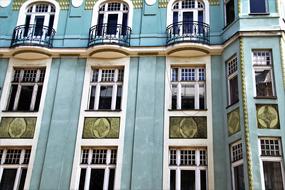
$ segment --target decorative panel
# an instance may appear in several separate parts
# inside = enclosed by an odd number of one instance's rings
[[[240,131],[241,127],[240,126],[240,115],[239,108],[236,109],[228,113],[227,116],[228,131],[228,135],[230,136]]]
[[[28,138],[32,139],[33,138],[36,124],[36,118],[24,117],[26,118],[3,117],[0,124],[0,138]]]
[[[172,138],[182,138],[186,139],[201,138],[207,138],[207,118],[205,117],[170,117],[169,137]]]
[[[279,123],[278,110],[277,105],[256,105],[256,109],[257,117],[258,128],[265,129],[279,129],[280,127]]]
[[[94,117],[90,118],[85,118],[83,132],[82,138],[119,138],[120,122],[120,118],[112,117],[104,118],[106,117]]]
[[[61,11],[62,10],[67,10],[69,7],[70,1],[68,0],[57,0],[58,4],[59,3]],[[12,9],[15,10],[19,10],[22,5],[26,0],[14,0],[13,2]]]
[[[143,0],[132,0],[132,1],[134,8],[138,9],[136,8],[142,8],[143,6]]]
[[[97,0],[85,0],[85,9],[88,10],[92,10]]]

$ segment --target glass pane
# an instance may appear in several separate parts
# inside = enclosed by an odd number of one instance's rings
[[[172,90],[171,88],[172,92],[172,104],[171,109],[177,109],[177,85],[172,85]]]
[[[195,107],[195,86],[193,85],[182,85],[181,88],[181,109],[194,109]]]
[[[107,23],[108,21],[107,28],[107,34],[112,35],[113,33],[113,35],[117,34],[117,26],[118,14],[110,14],[108,15],[108,19]]]
[[[193,32],[193,12],[183,12],[183,33],[186,34],[192,34]]]
[[[256,95],[259,96],[273,96],[272,80],[271,71],[269,70],[264,70],[260,71],[256,71],[255,73],[256,87]]]
[[[201,170],[200,173],[200,177],[201,185],[200,183],[201,187],[201,190],[206,190],[207,188],[207,180],[206,171],[205,170]]]
[[[16,110],[23,111],[29,111],[30,109],[31,102],[33,91],[34,86],[22,86],[21,89],[20,95],[18,103],[18,109]]]
[[[234,0],[230,0],[226,5],[226,25],[228,25],[234,21],[235,17],[234,2]]]
[[[250,9],[251,13],[266,13],[266,1],[264,0],[250,0]]]
[[[16,176],[17,172],[17,169],[4,169],[3,172],[1,181],[0,185],[0,189],[7,190],[13,190]]]
[[[122,35],[126,35],[127,34],[128,20],[128,13],[124,13],[123,15],[122,28]]]
[[[90,97],[89,106],[89,110],[94,110],[95,109],[94,106],[95,98],[96,90],[96,86],[92,86],[91,88]]]
[[[195,171],[191,170],[181,170],[181,190],[195,190]]]
[[[117,91],[116,104],[116,109],[119,110],[121,109],[121,105],[122,93],[122,86],[118,85],[117,87]]]
[[[99,14],[98,18],[97,29],[97,34],[95,35],[99,36],[102,36],[103,30],[103,24],[104,14]]]
[[[101,86],[100,91],[99,108],[100,109],[111,109],[112,99],[112,91],[113,87],[111,86]]]
[[[239,98],[238,93],[238,77],[236,76],[232,78],[232,80],[231,78],[229,82],[230,88],[229,86],[230,90],[229,88],[230,92],[230,100],[229,105],[233,104],[234,103],[238,102]]]
[[[24,188],[25,181],[27,172],[27,170],[28,169],[24,168],[23,167],[20,179],[19,187],[18,190],[23,190]]]
[[[83,168],[82,167],[80,175],[79,190],[84,190],[85,180],[86,174],[86,170],[87,169]]]
[[[42,36],[43,32],[43,30],[44,18],[46,17],[42,16],[36,16],[35,19],[35,28],[34,35],[37,36]]]
[[[42,92],[42,85],[39,85],[38,87],[38,91],[37,92],[35,105],[34,110],[37,111],[39,110],[40,101]]]
[[[263,168],[265,185],[265,189],[268,190],[283,190],[283,184],[282,177],[281,166],[280,162],[274,162],[264,161],[263,164]]]
[[[91,173],[90,180],[89,190],[103,190],[104,179],[104,175],[105,171],[104,169],[91,169]]]
[[[174,170],[170,170],[170,190],[175,190],[176,182],[176,171]]]
[[[205,85],[203,84],[199,84],[199,109],[205,109]]]
[[[241,163],[241,165],[234,167],[234,185],[236,190],[245,190],[244,177],[243,169],[243,165]]]
[[[18,85],[12,85],[11,87],[10,98],[8,106],[8,110],[11,111],[13,110],[14,102],[15,102],[15,98],[17,90]]]
[[[114,189],[114,185],[115,173],[115,169],[110,169],[109,179],[108,190],[113,190]]]

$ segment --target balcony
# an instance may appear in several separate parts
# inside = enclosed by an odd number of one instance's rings
[[[89,31],[89,34],[88,47],[105,44],[112,44],[124,46],[129,46],[130,42],[131,28],[127,26],[125,26],[118,24],[115,25],[106,23],[107,24],[96,25],[91,27]]]
[[[210,40],[209,39],[210,28],[208,24],[202,22],[192,21],[187,22],[184,21],[180,22],[174,23],[168,26],[166,30],[167,34],[167,45],[172,45],[176,43],[188,42],[205,44],[209,44]]]
[[[21,25],[19,26],[18,26],[14,29],[11,43],[11,47],[22,46],[39,46],[51,48],[53,44],[53,39],[55,34],[55,30],[53,28],[45,26],[35,25]]]

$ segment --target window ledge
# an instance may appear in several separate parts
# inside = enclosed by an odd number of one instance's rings
[[[264,12],[266,13],[249,13],[249,16],[263,16],[270,15],[270,13],[268,12]]]
[[[99,109],[101,110],[84,110],[87,112],[120,112],[123,110],[119,109],[115,110],[103,109]]]
[[[271,99],[275,100],[278,98],[275,96],[255,96],[254,99]]]
[[[227,109],[239,103],[239,100],[236,101],[227,106],[226,109]]]
[[[7,112],[16,113],[36,113],[39,111],[25,111],[13,110],[15,111],[7,110],[2,110],[2,112],[9,113]]]
[[[208,109],[168,109],[168,111],[180,111],[178,112],[183,111],[208,111]]]

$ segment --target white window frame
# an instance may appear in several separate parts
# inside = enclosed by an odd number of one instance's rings
[[[109,179],[109,175],[110,169],[115,169],[115,173],[116,173],[117,159],[115,164],[111,164],[111,154],[112,150],[116,150],[116,157],[117,155],[117,148],[109,147],[96,147],[88,148],[82,147],[81,152],[81,158],[80,160],[82,160],[83,149],[84,150],[88,149],[88,159],[87,164],[81,164],[81,161],[80,162],[80,172],[81,174],[81,169],[86,169],[84,188],[85,189],[89,189],[91,173],[91,169],[105,169],[104,176],[103,190],[108,190]],[[107,150],[106,163],[107,164],[92,164],[92,156],[93,150]],[[115,177],[114,179],[114,184],[115,182]],[[81,175],[80,173],[79,178]]]
[[[206,180],[207,184],[206,185],[206,189],[208,189],[208,171],[207,162],[208,164],[207,157],[208,159],[207,153],[207,149],[205,148],[193,148],[189,147],[185,148],[177,148],[179,147],[171,148],[170,146],[168,153],[168,173],[169,183],[170,181],[170,172],[171,170],[175,170],[176,178],[175,183],[176,181],[175,188],[176,190],[180,190],[181,188],[181,170],[190,170],[195,171],[195,188],[196,190],[200,190],[201,186],[200,187],[201,184],[200,171],[203,170],[206,172]],[[195,165],[180,165],[181,155],[181,151],[183,151],[184,150],[194,150],[195,152]],[[206,165],[200,165],[200,151],[206,151]],[[171,150],[175,150],[176,152],[176,165],[170,165],[171,157]]]
[[[13,108],[14,109],[10,111],[18,111],[18,107],[21,90],[21,87],[24,86],[32,86],[33,84],[33,91],[29,110],[25,110],[24,112],[29,111],[37,111],[39,110],[34,110],[35,108],[36,98],[38,90],[38,86],[40,85],[42,86],[42,90],[40,100],[42,97],[43,92],[44,78],[42,82],[40,81],[41,71],[43,68],[45,71],[43,72],[47,72],[45,67],[41,67],[35,68],[31,67],[27,68],[20,68],[14,67],[13,70],[13,77],[14,79],[15,71],[16,70],[20,70],[19,79],[19,80],[20,81],[16,82],[11,81],[10,85],[10,89],[9,100],[7,101],[7,105],[6,107],[7,111],[11,100],[12,86],[13,85],[18,85],[16,95],[14,101]],[[25,69],[26,70],[37,70],[35,82],[21,82],[23,78]]]
[[[260,137],[258,141],[259,148],[260,162],[260,170],[262,185],[262,189],[264,190],[265,188],[264,170],[263,167],[263,161],[272,162],[276,162],[280,163],[280,167],[282,176],[283,188],[285,188],[285,174],[283,160],[283,155],[281,142],[281,138],[277,137]],[[279,148],[280,156],[272,156],[262,155],[261,144],[261,140],[277,140],[279,145]]]
[[[49,26],[50,17],[51,15],[55,15],[55,11],[52,11],[52,6],[55,10],[55,6],[53,4],[45,2],[41,2],[43,3],[36,3],[32,4],[27,7],[26,15],[28,16],[29,14],[31,17],[29,25],[30,24],[35,24],[35,17],[40,16],[44,16],[44,21],[43,26]],[[48,8],[49,9],[45,12],[36,12],[36,6],[42,4],[47,4]],[[29,8],[32,8],[32,12],[28,12]]]
[[[231,105],[239,101],[239,97],[238,99],[236,102],[232,102],[231,97],[231,90],[230,92],[231,87],[230,82],[233,78],[237,77],[237,82],[238,80],[238,60],[236,55],[234,56],[227,61],[226,62],[226,68],[227,84],[228,100],[228,105]],[[234,64],[235,64],[233,70],[230,69],[233,68],[229,65]],[[237,83],[237,88],[239,88],[238,85]],[[237,95],[239,96],[239,94]],[[238,91],[239,93],[239,90]]]
[[[172,97],[173,90],[172,86],[175,85],[177,86],[176,99],[177,97],[176,108],[175,110],[181,110],[182,108],[182,97],[181,99],[182,93],[182,85],[190,85],[190,84],[195,86],[194,105],[194,109],[196,110],[200,110],[200,101],[199,97],[200,89],[200,85],[204,85],[204,109],[208,108],[207,107],[206,98],[207,100],[206,81],[206,67],[204,66],[198,66],[200,67],[190,65],[181,67],[173,65],[171,68],[171,88],[170,97]],[[195,69],[195,80],[193,81],[183,81],[181,77],[182,77],[181,70],[183,69]],[[173,73],[173,68],[178,68],[177,82],[172,80]],[[204,69],[204,80],[199,80],[199,69]],[[170,109],[172,108],[172,98],[169,100],[171,100]]]
[[[31,148],[15,147],[11,147],[7,148],[0,148],[0,150],[3,150],[0,166],[0,182],[1,182],[4,169],[17,169],[17,172],[16,177],[14,183],[14,190],[17,190],[20,183],[20,181],[21,173],[22,169],[27,169],[26,177],[24,185],[24,187],[27,182],[27,180],[28,166],[30,159],[31,152]],[[13,149],[21,150],[19,164],[5,164],[7,153],[8,150],[15,150]],[[28,163],[24,163],[25,155],[25,154],[28,149],[29,151],[29,159]]]
[[[272,52],[271,50],[267,50],[253,49],[252,52],[252,63],[253,67],[254,87],[254,93],[255,97],[260,97],[264,98],[268,97],[272,97],[276,96],[275,87],[275,79],[273,69],[273,57]],[[272,83],[272,96],[258,96],[257,93],[256,83],[255,76],[255,72],[258,71],[262,71],[264,70],[269,70],[270,72]],[[255,57],[254,54],[255,52],[268,53],[269,53],[271,58],[270,61],[270,65],[262,64],[254,64]]]
[[[103,14],[104,15],[103,24],[107,24],[108,22],[108,15],[111,14],[116,14],[118,15],[117,24],[122,24],[123,20],[123,13],[129,13],[129,7],[127,3],[122,2],[118,1],[119,2],[115,1],[110,1],[112,2],[106,2],[102,4],[99,6],[99,10],[98,15],[101,14]],[[119,3],[120,5],[120,10],[108,10],[108,5],[112,3]],[[128,8],[128,10],[124,10],[124,6],[125,4]],[[103,5],[104,6],[104,10],[100,10],[100,9]],[[98,21],[97,22],[98,24]]]
[[[257,12],[251,12],[251,0],[249,0],[248,5],[249,9],[249,13],[252,14],[258,14],[256,15],[261,14],[265,14],[269,13],[269,7],[268,0],[264,0],[265,6],[265,12],[261,12],[255,13]]]
[[[94,109],[92,110],[101,110],[103,109],[99,109],[100,99],[101,86],[112,86],[112,96],[111,109],[109,110],[116,110],[117,90],[119,85],[123,90],[123,81],[118,81],[119,75],[119,70],[123,70],[123,75],[124,73],[124,68],[122,67],[98,68],[94,67],[96,68],[92,68],[92,72],[90,80],[90,85],[88,103],[88,108],[86,109],[89,109],[91,96],[93,86],[96,86],[94,106],[93,105]],[[106,82],[102,81],[102,70],[114,70],[114,77],[113,81]],[[99,70],[97,82],[92,82],[92,80],[94,73],[97,68]],[[122,91],[121,100],[121,108],[122,106],[122,101],[123,93]]]
[[[234,14],[234,20],[230,23],[227,23],[228,19],[227,16],[227,7],[226,9],[227,4],[232,0],[224,0],[224,22],[225,26],[227,26],[234,22],[236,18],[236,17]],[[235,15],[236,14],[235,11],[235,5],[234,7],[234,13]]]
[[[233,143],[231,146],[231,168],[232,186],[233,190],[237,190],[239,189],[235,189],[235,179],[234,168],[238,166],[243,165],[243,146],[241,141],[240,141]],[[241,145],[241,158],[235,160],[234,157],[233,151],[233,147],[237,146],[240,145]]]

